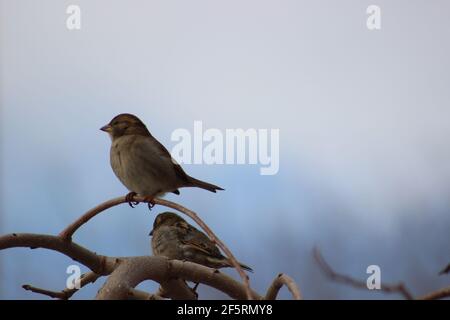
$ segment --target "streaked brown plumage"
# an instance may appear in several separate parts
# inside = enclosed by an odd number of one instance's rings
[[[108,124],[100,129],[106,132],[110,135],[112,142],[110,153],[110,161],[113,171],[119,179],[130,191],[149,198],[163,195],[168,192],[179,194],[179,188],[188,187],[197,187],[213,192],[223,189],[215,185],[193,178],[186,174],[179,164],[177,164],[165,147],[152,136],[142,121],[134,115],[130,114],[120,114],[112,119]]]
[[[177,214],[170,212],[165,212],[158,215],[154,222],[153,229],[150,234],[152,237],[151,243],[153,254],[157,256],[164,256],[170,259],[183,260],[189,261],[213,268],[232,267],[230,261],[224,256],[220,252],[217,246],[203,233],[188,223]],[[248,271],[253,271],[251,268],[241,263],[241,267]]]

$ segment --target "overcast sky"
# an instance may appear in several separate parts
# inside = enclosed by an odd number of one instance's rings
[[[85,211],[101,202],[127,192],[114,175],[109,165],[109,138],[98,129],[121,111],[137,114],[153,134],[170,150],[176,143],[170,139],[172,132],[181,127],[193,132],[194,121],[202,121],[204,129],[280,129],[279,174],[260,176],[259,165],[183,165],[188,174],[224,187],[226,191],[214,194],[201,190],[181,189],[181,195],[168,197],[196,211],[242,261],[256,269],[251,278],[256,290],[265,291],[274,275],[285,271],[297,280],[306,298],[396,298],[368,291],[360,291],[330,283],[321,274],[311,257],[312,246],[319,246],[331,264],[343,272],[364,279],[368,264],[381,265],[382,281],[405,281],[417,295],[447,284],[449,279],[436,274],[450,259],[450,199],[450,90],[449,1],[276,1],[272,0],[220,1],[193,0],[187,1],[14,1],[0,0],[0,60],[1,190],[0,233],[29,232],[56,234]],[[165,209],[157,207],[150,214],[143,205],[133,209],[123,205],[97,217],[78,231],[74,240],[99,253],[114,256],[150,255],[148,234],[155,215]],[[0,253],[0,299],[43,298],[20,288],[25,282],[55,290],[64,288],[67,266],[74,262],[58,254],[43,250],[13,249]],[[366,9],[371,3],[381,6],[381,30],[371,31],[366,28]],[[81,7],[81,30],[66,29],[66,7],[72,3]],[[93,298],[102,280],[78,293],[74,298]],[[200,298],[222,297],[217,291],[202,289]]]

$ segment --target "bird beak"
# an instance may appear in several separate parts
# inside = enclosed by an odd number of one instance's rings
[[[106,125],[100,128],[101,131],[108,132],[108,133],[112,131],[112,129],[111,125],[107,124],[109,125]]]
[[[149,236],[153,236],[153,230],[151,230],[149,234]]]

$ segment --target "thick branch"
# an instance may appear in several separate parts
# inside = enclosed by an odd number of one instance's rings
[[[79,262],[94,271],[95,273],[88,273],[82,280],[82,286],[93,281],[101,275],[111,275],[97,297],[98,299],[107,298],[117,299],[121,298],[125,299],[129,298],[129,289],[133,289],[136,285],[145,280],[150,279],[160,283],[164,288],[164,292],[173,299],[197,299],[196,295],[181,279],[194,282],[204,283],[224,292],[234,299],[245,299],[246,295],[245,286],[226,275],[209,268],[193,263],[174,260],[170,261],[162,257],[147,257],[115,258],[98,255],[72,242],[68,242],[56,236],[33,234],[11,234],[0,237],[0,250],[15,247],[22,247],[45,248],[59,252]],[[73,293],[64,291],[56,292],[26,285],[24,289],[61,299],[69,298]],[[252,292],[252,298],[261,299],[257,293]]]
[[[215,242],[224,252],[243,280],[245,285],[248,299],[251,299],[252,295],[248,276],[244,271],[234,256],[228,248],[197,215],[196,213],[182,206],[170,201],[158,198],[156,198],[152,201],[156,204],[162,205],[179,211],[187,215],[192,219],[207,233],[211,240]],[[88,211],[68,227],[60,233],[60,237],[69,241],[78,228],[80,228],[85,223],[98,214],[103,211],[114,206],[127,202],[126,196],[115,198],[105,202]],[[141,202],[147,202],[146,197],[135,196],[132,201]]]
[[[176,299],[197,299],[196,294],[188,287],[180,284],[180,282],[185,283],[182,279],[198,283],[203,283],[219,290],[236,299],[246,299],[246,293],[245,286],[228,276],[213,269],[190,262],[184,262],[176,260],[169,260],[163,257],[147,256],[142,257],[135,257],[124,260],[108,278],[104,285],[99,292],[96,299],[126,299],[129,294],[130,290],[135,288],[138,284],[146,280],[152,280],[162,284],[164,295],[170,292],[170,297]],[[258,299],[262,298],[256,293],[252,291],[252,298]]]
[[[157,294],[153,294],[149,293],[136,289],[130,289],[128,293],[129,299],[134,300],[163,300],[165,299],[161,296]]]
[[[0,236],[0,250],[17,247],[28,247],[33,249],[38,248],[43,248],[56,251],[61,253],[84,265],[97,274],[102,275],[107,275],[114,269],[119,260],[117,259],[99,255],[75,243],[65,241],[61,238],[56,236],[35,234],[18,234],[14,233],[9,235]]]
[[[198,294],[192,289],[188,285],[184,279],[178,278],[173,278],[163,282],[162,281],[157,294],[165,298],[168,298],[174,300],[198,300]]]
[[[265,297],[265,300],[275,300],[277,296],[279,291],[282,287],[284,285],[288,288],[292,295],[295,300],[301,300],[302,296],[298,287],[294,280],[290,277],[284,274],[279,274],[274,280],[268,290]]]
[[[322,270],[331,280],[352,286],[356,288],[367,289],[367,285],[366,281],[355,279],[349,276],[340,274],[334,271],[331,267],[325,260],[317,248],[315,248],[313,252],[314,257],[318,264]],[[398,293],[402,295],[405,299],[410,300],[414,299],[413,296],[406,288],[403,283],[397,284],[384,284],[381,286],[381,290],[387,293]]]

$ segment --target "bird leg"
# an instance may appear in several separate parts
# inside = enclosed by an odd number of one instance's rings
[[[127,203],[131,206],[130,207],[134,208],[134,206],[139,204],[139,202],[138,201],[134,201],[134,196],[138,195],[137,194],[136,192],[130,192],[126,195],[125,199]]]

